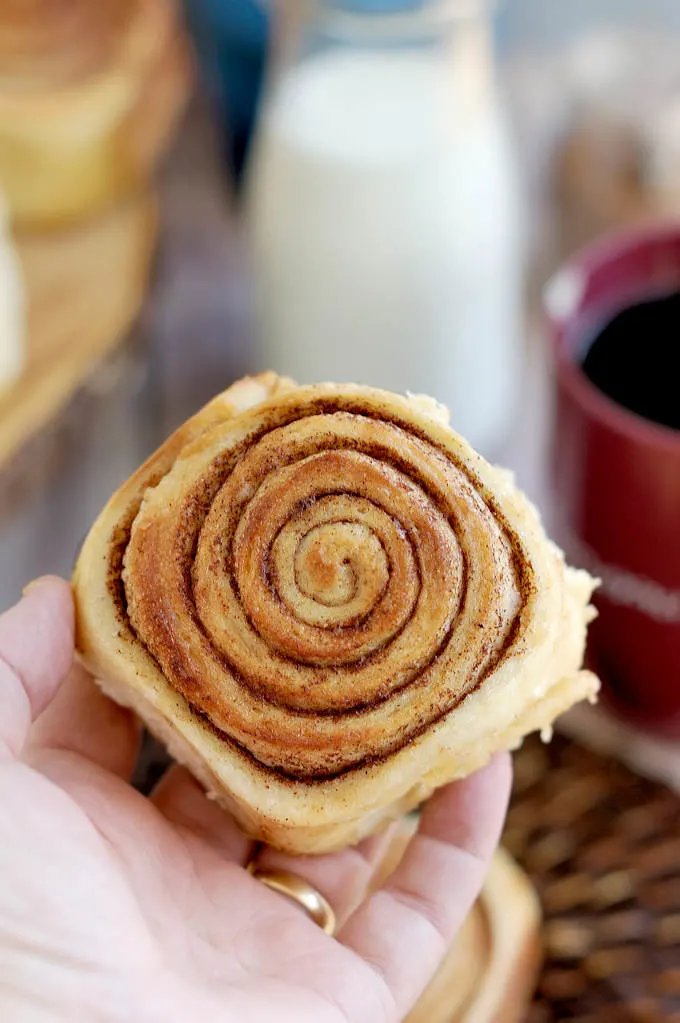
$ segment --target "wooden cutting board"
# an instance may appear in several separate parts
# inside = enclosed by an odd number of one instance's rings
[[[97,365],[124,338],[138,314],[148,288],[157,231],[157,209],[155,196],[149,192],[131,199],[101,217],[71,229],[50,233],[18,234],[15,241],[23,270],[28,299],[27,358],[24,374],[14,386],[0,396],[0,470],[27,441],[57,415]]]

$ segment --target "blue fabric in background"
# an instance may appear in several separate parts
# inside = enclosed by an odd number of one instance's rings
[[[264,7],[253,0],[185,0],[187,21],[197,47],[205,85],[216,107],[224,129],[225,158],[237,184],[241,179],[255,120],[266,62],[268,38],[268,19]]]

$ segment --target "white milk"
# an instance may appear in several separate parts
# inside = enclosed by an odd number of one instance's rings
[[[357,381],[398,391],[430,394],[450,406],[453,426],[484,452],[493,453],[504,437],[514,407],[520,334],[522,266],[514,176],[503,118],[495,102],[485,43],[473,33],[459,39],[457,51],[336,51],[312,58],[287,72],[265,107],[250,178],[250,221],[264,363],[301,381]]]

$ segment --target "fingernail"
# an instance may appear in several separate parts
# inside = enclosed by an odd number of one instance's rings
[[[37,578],[29,582],[24,588],[22,592],[23,597],[27,596],[35,590],[52,581],[53,576],[45,575]]]

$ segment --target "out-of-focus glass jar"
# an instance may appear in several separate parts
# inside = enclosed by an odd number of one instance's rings
[[[523,280],[523,226],[513,147],[496,78],[490,4],[482,0],[314,0],[288,8],[274,58],[250,169],[247,197],[262,364],[304,380],[352,380],[397,390],[430,394],[450,407],[453,425],[483,452],[492,455],[503,443],[513,417],[521,358]]]

